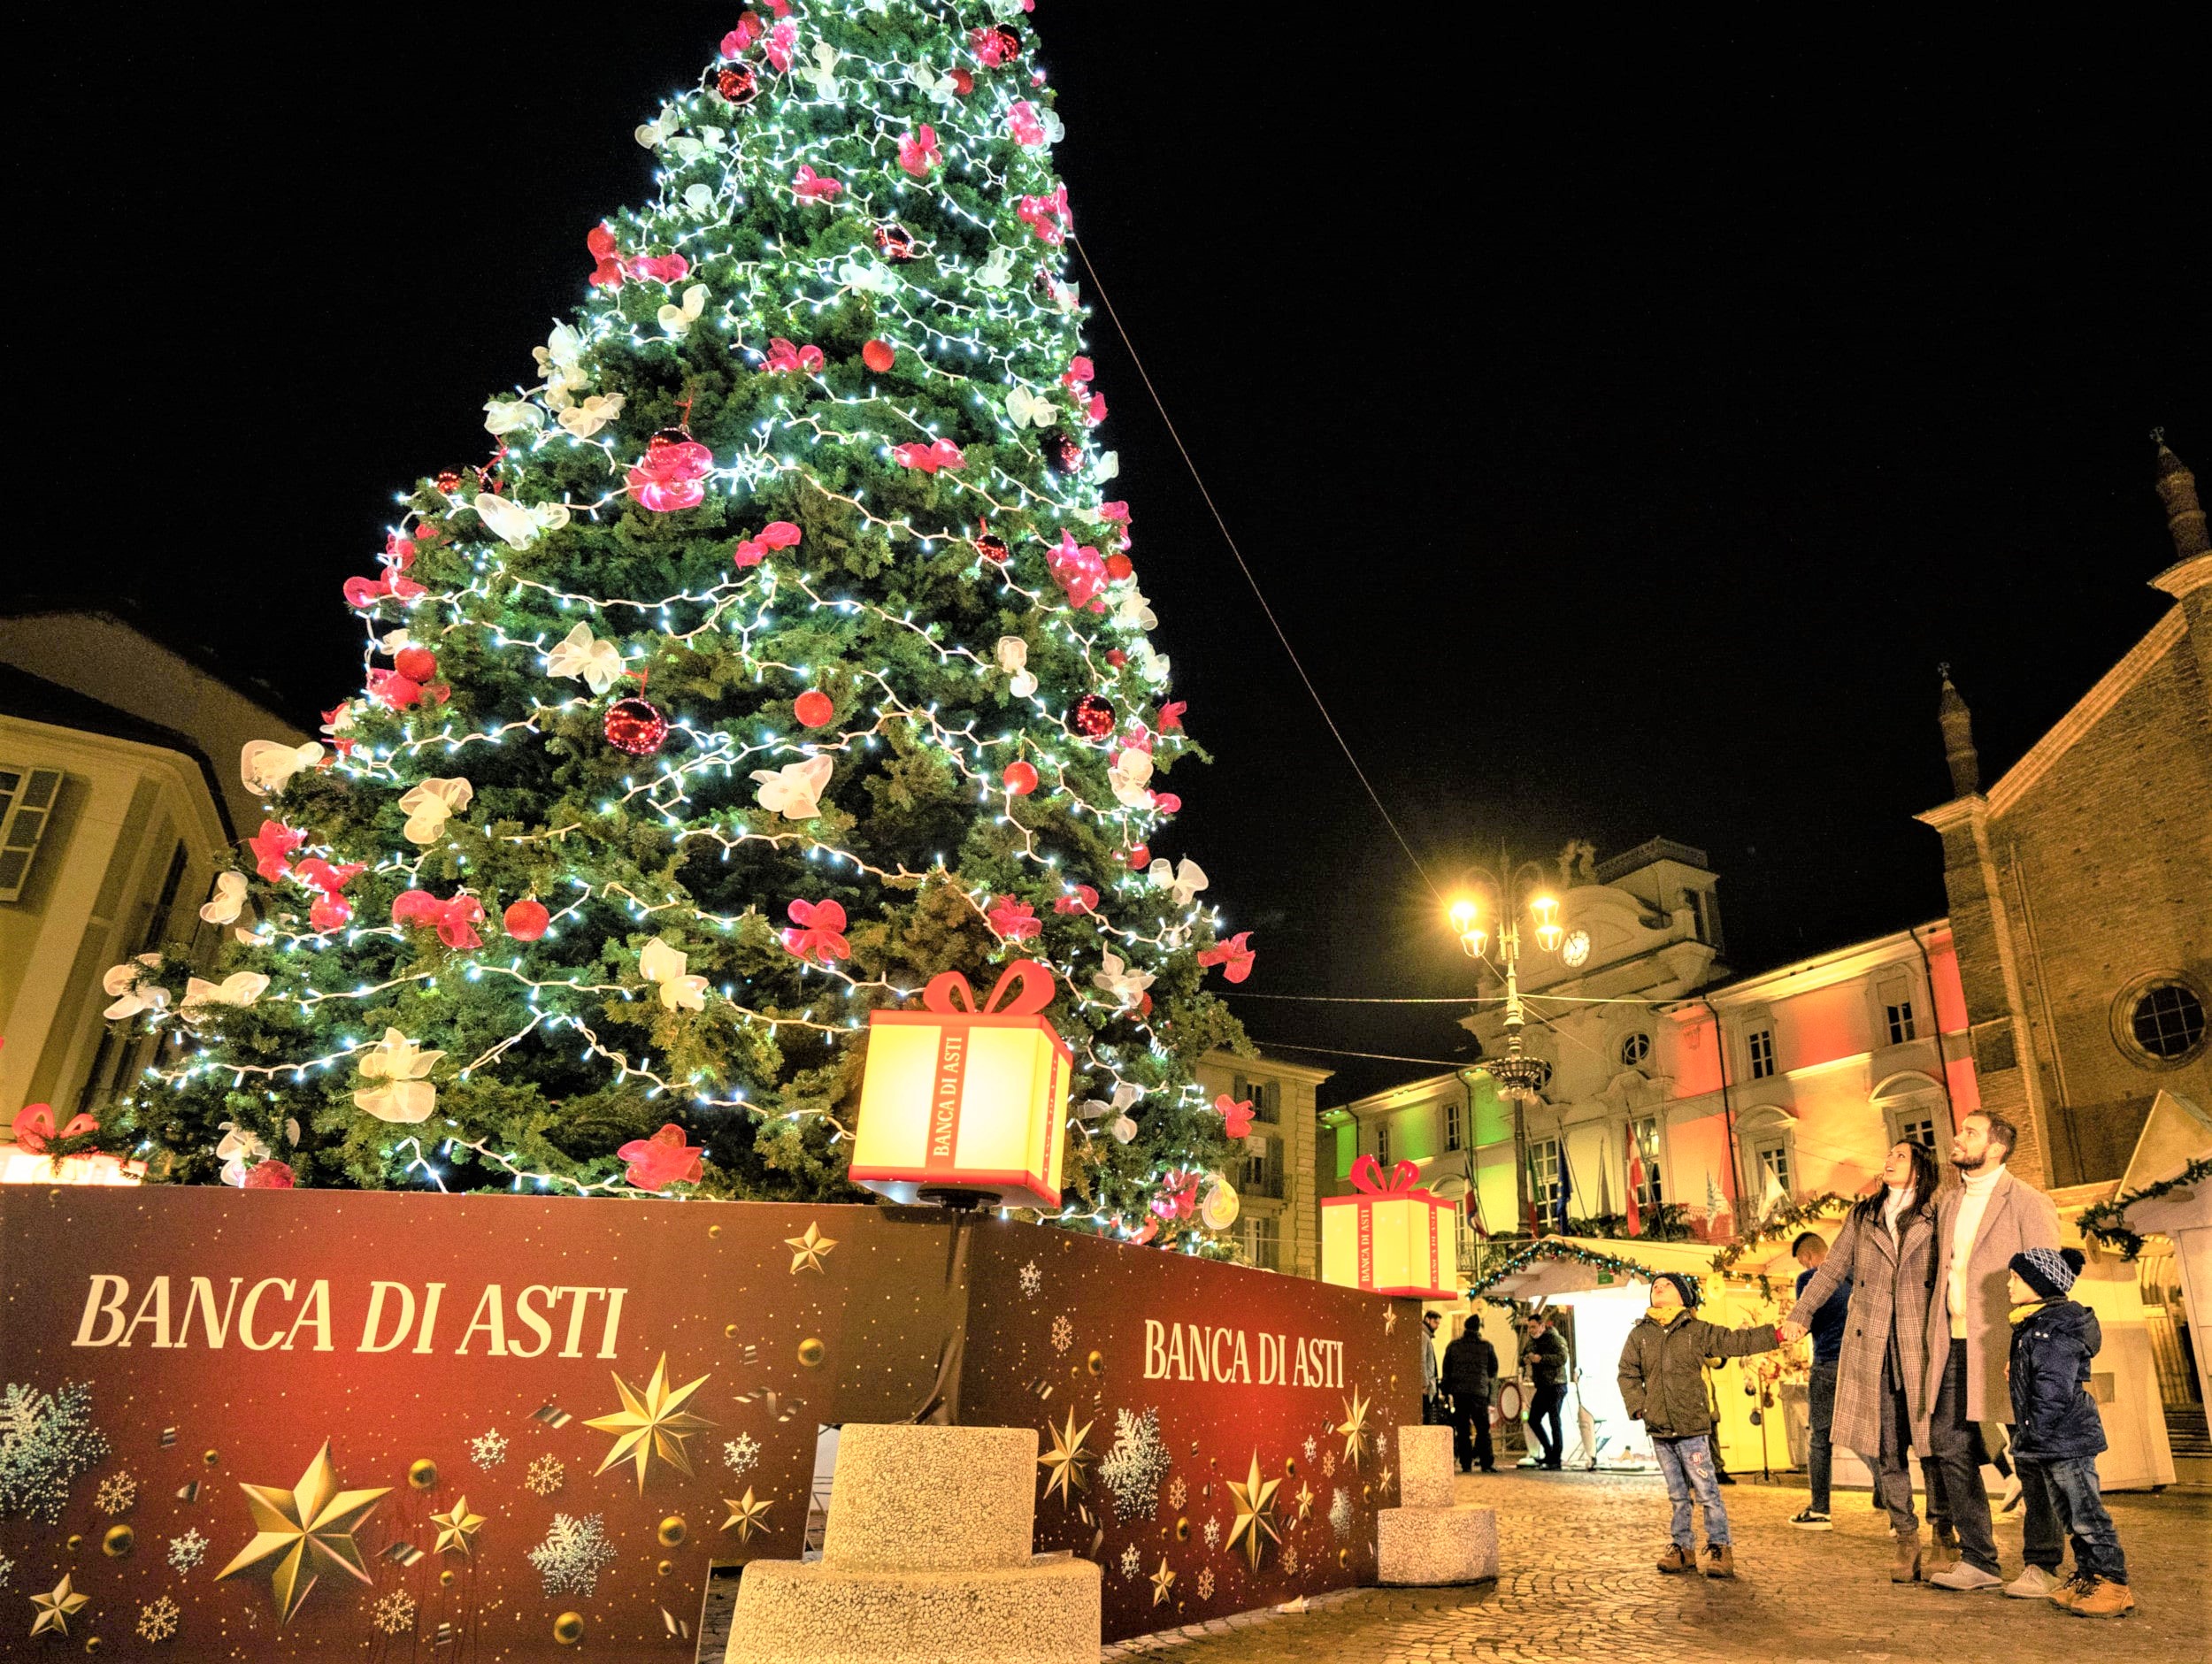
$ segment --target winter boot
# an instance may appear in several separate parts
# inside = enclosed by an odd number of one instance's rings
[[[2082,1592],[2068,1609],[2072,1615],[2084,1618],[2115,1619],[2127,1615],[2134,1609],[2135,1602],[2128,1586],[2105,1578],[2093,1576],[2085,1580]]]
[[[1916,1527],[1909,1530],[1893,1531],[1894,1554],[1890,1576],[1892,1582],[1897,1583],[1912,1583],[1924,1575],[1924,1555],[1921,1548],[1919,1530]]]
[[[1732,1547],[1728,1545],[1709,1544],[1701,1555],[1701,1568],[1706,1577],[1732,1579],[1736,1576],[1732,1555]]]
[[[1962,1554],[1955,1529],[1947,1521],[1932,1524],[1932,1541],[1924,1560],[1923,1577],[1931,1577],[1947,1571],[1958,1563]]]
[[[1656,1563],[1656,1569],[1663,1574],[1677,1574],[1691,1571],[1694,1563],[1690,1553],[1680,1546],[1671,1543]]]
[[[2088,1576],[2077,1568],[2069,1580],[2050,1593],[2048,1598],[2052,1603],[2063,1610],[2070,1610],[2081,1597],[2089,1580]]]

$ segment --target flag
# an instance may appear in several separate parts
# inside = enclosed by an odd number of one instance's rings
[[[1786,1204],[1786,1197],[1778,1178],[1778,1175],[1773,1165],[1763,1163],[1764,1177],[1761,1202],[1762,1217],[1768,1216],[1778,1208]]]
[[[1641,1228],[1639,1193],[1646,1179],[1640,1149],[1632,1133],[1627,1169],[1627,1191],[1625,1201],[1625,1227],[1630,1237],[1640,1236]]]
[[[1568,1207],[1572,1189],[1571,1176],[1564,1158],[1564,1150],[1563,1145],[1559,1174],[1559,1186],[1555,1207],[1555,1227],[1560,1233],[1567,1234],[1569,1227]]]
[[[1708,1213],[1707,1234],[1709,1238],[1718,1234],[1720,1221],[1728,1215],[1730,1209],[1718,1187],[1715,1174],[1709,1169],[1707,1176],[1706,1203]]]

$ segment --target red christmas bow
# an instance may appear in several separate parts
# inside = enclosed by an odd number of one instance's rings
[[[697,506],[704,498],[703,479],[714,465],[710,450],[702,443],[687,440],[667,442],[654,441],[640,462],[626,471],[626,482],[631,495],[649,511],[668,512]]]
[[[1063,530],[1060,544],[1048,553],[1048,568],[1072,608],[1104,611],[1103,602],[1098,599],[1107,583],[1104,564],[1095,547],[1077,545],[1071,533]]]
[[[379,577],[373,579],[357,577],[344,581],[343,594],[347,605],[355,610],[370,610],[388,597],[404,601],[411,600],[427,593],[423,586],[405,577],[397,567],[388,567]]]
[[[1018,144],[1026,147],[1040,146],[1045,142],[1045,132],[1033,106],[1026,99],[1014,102],[1009,110],[1009,132]]]
[[[1041,923],[1035,918],[1032,905],[1010,894],[999,896],[986,916],[995,930],[1005,940],[1018,942],[1038,936],[1041,931]]]
[[[1386,1174],[1375,1156],[1363,1154],[1356,1160],[1349,1177],[1356,1190],[1376,1198],[1438,1203],[1440,1200],[1424,1188],[1417,1188],[1419,1175],[1417,1166],[1410,1161],[1400,1161]]]
[[[1187,702],[1171,701],[1162,706],[1158,719],[1158,728],[1163,732],[1179,732],[1182,730],[1182,718],[1187,709]]]
[[[795,927],[781,932],[783,946],[795,956],[826,964],[850,957],[849,945],[842,933],[847,926],[847,917],[841,904],[831,899],[815,902],[795,899],[787,905],[787,915]]]
[[[925,1008],[944,1014],[1021,1016],[1040,1014],[1048,1006],[1055,992],[1053,973],[1048,967],[1037,961],[1025,959],[1014,962],[1002,972],[979,1012],[976,1005],[972,986],[963,974],[954,970],[941,972],[927,984],[922,995]]]
[[[901,465],[933,474],[941,469],[959,469],[964,467],[964,456],[959,448],[948,440],[939,439],[926,447],[913,441],[893,448],[893,456]]]
[[[632,263],[632,269],[641,276],[671,285],[680,281],[688,274],[690,268],[688,260],[679,252],[664,256],[642,257]]]
[[[312,857],[292,866],[290,876],[321,893],[310,908],[309,918],[311,928],[319,932],[340,928],[352,918],[354,910],[350,902],[341,893],[345,886],[366,869],[362,863],[334,864],[321,857]]]
[[[1249,1100],[1233,1100],[1224,1094],[1217,1097],[1213,1107],[1225,1116],[1226,1135],[1233,1139],[1248,1138],[1255,1112],[1254,1103]]]
[[[1064,242],[1070,216],[1065,188],[1063,184],[1050,196],[1024,196],[1018,207],[1018,217],[1030,226],[1035,237],[1049,245],[1057,246]]]
[[[1256,952],[1247,946],[1249,932],[1240,932],[1231,938],[1201,952],[1195,962],[1202,967],[1221,966],[1224,970],[1225,979],[1233,984],[1240,984],[1248,978],[1256,957]]]
[[[588,250],[593,255],[595,265],[588,280],[593,287],[609,287],[619,285],[628,274],[628,266],[619,255],[618,240],[612,228],[603,222],[587,234]]]
[[[257,856],[257,872],[265,879],[273,882],[285,877],[290,870],[289,862],[290,854],[305,841],[305,833],[288,827],[273,820],[265,820],[256,836],[243,842]]]
[[[811,344],[799,347],[785,338],[774,337],[771,339],[764,366],[766,372],[818,372],[825,367],[826,357],[818,347]]]
[[[769,35],[764,47],[764,55],[775,69],[780,72],[788,70],[796,47],[796,27],[787,20],[777,24]]]
[[[410,889],[395,897],[390,912],[395,924],[414,924],[434,927],[443,944],[454,949],[475,948],[482,945],[475,926],[482,922],[486,913],[477,898],[463,893],[443,901],[422,889]]]
[[[1094,886],[1078,884],[1072,893],[1056,898],[1054,901],[1054,911],[1064,915],[1089,913],[1094,911],[1100,898],[1099,893]]]
[[[803,534],[800,528],[792,523],[780,520],[769,523],[756,538],[742,540],[737,545],[733,553],[733,564],[740,568],[759,564],[769,551],[797,546],[802,541]]]
[[[626,1164],[626,1179],[636,1188],[662,1191],[679,1182],[697,1182],[703,1176],[703,1148],[687,1146],[684,1131],[676,1123],[666,1123],[649,1139],[630,1141],[619,1147],[616,1154]]]
[[[816,173],[810,165],[801,165],[791,188],[801,199],[809,202],[832,202],[841,193],[842,188],[841,181]]]
[[[923,178],[941,158],[933,126],[924,122],[916,131],[902,137],[899,142],[898,157],[901,167],[913,177]]]
[[[68,1139],[99,1131],[99,1121],[87,1114],[77,1114],[57,1133],[52,1107],[45,1102],[26,1106],[13,1119],[12,1129],[17,1145],[27,1153],[35,1154],[45,1153],[50,1140],[57,1138]]]

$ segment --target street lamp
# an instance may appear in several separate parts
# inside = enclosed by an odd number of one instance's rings
[[[1546,893],[1546,869],[1532,860],[1515,867],[1502,850],[1497,870],[1476,866],[1470,873],[1495,896],[1498,963],[1505,985],[1504,1014],[1505,1054],[1483,1060],[1477,1067],[1490,1076],[1498,1092],[1514,1104],[1517,1191],[1525,1217],[1530,1201],[1524,1113],[1525,1104],[1535,1100],[1552,1074],[1549,1062],[1525,1053],[1522,1036],[1527,1016],[1517,985],[1521,943],[1519,919],[1524,909],[1532,921],[1535,947],[1546,954],[1556,953],[1563,939],[1557,899]],[[1463,898],[1451,905],[1448,915],[1466,955],[1483,962],[1489,932],[1482,926],[1482,908],[1475,899]]]

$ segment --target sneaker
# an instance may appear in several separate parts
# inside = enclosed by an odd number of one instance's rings
[[[2003,1580],[1962,1559],[1955,1565],[1929,1579],[1929,1586],[1957,1592],[1973,1592],[2003,1587]]]
[[[2115,1619],[2125,1616],[2135,1608],[2134,1598],[2127,1586],[2100,1576],[2092,1576],[2084,1580],[2083,1591],[2067,1609],[2072,1616],[2099,1619]]]
[[[2092,1579],[2078,1568],[2069,1580],[2049,1594],[2048,1599],[2062,1610],[2070,1610],[2083,1594]]]
[[[1656,1569],[1663,1574],[1678,1574],[1692,1570],[1694,1563],[1690,1552],[1672,1543],[1656,1563]]]
[[[2032,1563],[2025,1567],[2018,1577],[2004,1586],[2003,1593],[2008,1597],[2023,1599],[2042,1599],[2050,1597],[2062,1586],[2061,1579],[2051,1571]]]
[[[1833,1530],[1833,1526],[1830,1513],[1808,1507],[1791,1518],[1788,1524],[1809,1530],[1824,1531]]]

